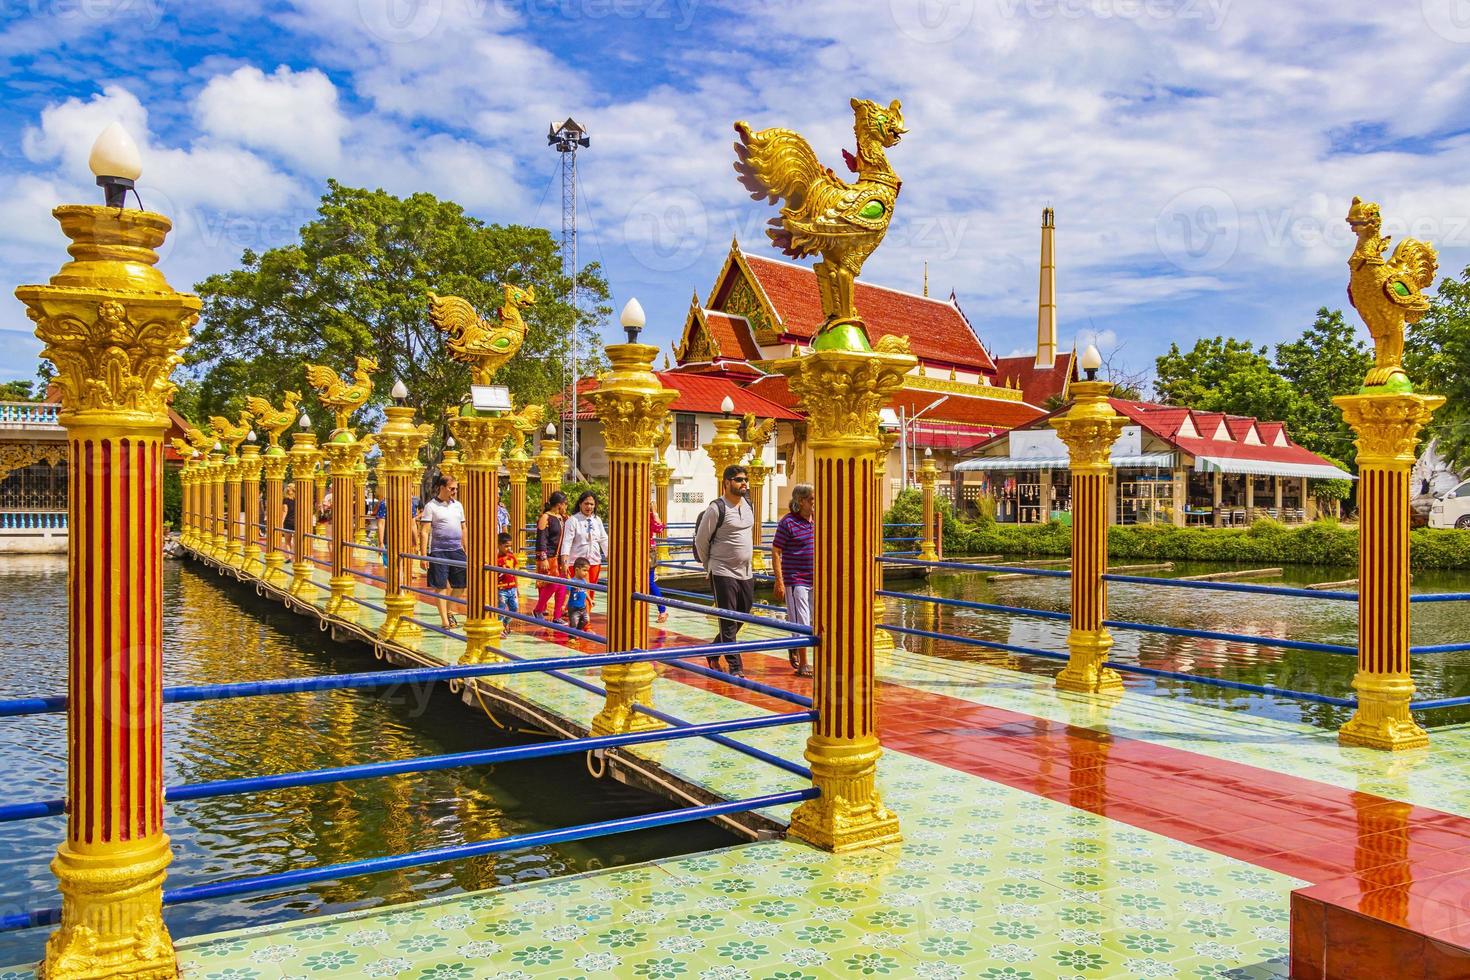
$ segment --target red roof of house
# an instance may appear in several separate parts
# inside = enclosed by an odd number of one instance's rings
[[[858,281],[855,285],[854,301],[868,329],[870,340],[874,343],[886,336],[907,336],[913,353],[927,362],[993,373],[996,365],[957,306],[951,302]],[[807,343],[824,320],[815,273],[808,267],[741,252],[782,323],[778,325],[784,336],[801,343]]]
[[[1036,368],[1034,355],[995,358],[996,383],[1009,385],[1013,382],[1021,390],[1026,401],[1038,406],[1054,395],[1060,395],[1065,391],[1069,380],[1074,378],[1074,351],[1058,356],[1051,368]]]
[[[788,421],[801,421],[804,417],[748,388],[743,388],[728,379],[702,374],[669,371],[656,373],[665,389],[676,390],[679,394],[669,407],[669,411],[708,414],[722,414],[722,401],[728,396],[733,403],[733,415],[752,413],[759,418],[772,418]],[[591,403],[578,401],[578,420],[591,420],[597,417]],[[578,387],[579,395],[597,388],[596,378],[582,379]]]
[[[714,310],[703,310],[704,316],[712,339],[722,355],[726,357],[743,357],[748,360],[758,360],[762,357],[759,348],[756,344],[749,324],[746,318]]]
[[[978,442],[992,433],[984,430],[1000,431],[1023,425],[1043,415],[1043,411],[1028,403],[956,394],[951,394],[945,402],[924,416],[924,420],[936,423],[959,422],[976,428]],[[787,378],[783,375],[772,375],[753,382],[746,390],[759,393],[762,397],[798,412],[797,397],[790,390]],[[901,406],[909,415],[922,410],[944,395],[935,392],[904,388],[890,396],[887,406],[897,411]]]
[[[943,422],[930,423],[926,418],[910,427],[909,436],[911,444],[920,448],[929,448],[944,449],[958,452],[966,450],[987,441],[1003,430],[991,427],[948,424]]]

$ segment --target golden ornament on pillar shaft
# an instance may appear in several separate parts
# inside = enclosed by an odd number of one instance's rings
[[[156,251],[172,226],[163,215],[117,208],[67,205],[52,211],[67,236],[72,259],[45,285],[26,285],[16,290],[56,371],[62,406],[58,417],[69,441],[69,656],[68,813],[66,837],[51,865],[62,892],[61,923],[48,941],[40,974],[52,980],[91,978],[171,978],[177,975],[172,942],[161,915],[162,884],[172,853],[163,826],[162,741],[162,537],[163,436],[169,424],[170,375],[200,311],[199,298],[174,291],[156,268]],[[101,774],[84,767],[83,730],[107,750],[113,765]],[[111,623],[106,631],[88,627],[95,622]],[[108,607],[128,614],[100,615]]]
[[[1107,567],[1107,497],[1112,467],[1110,459],[1111,447],[1124,427],[1125,419],[1114,411],[1108,399],[1111,381],[1074,381],[1070,387],[1074,400],[1067,412],[1049,422],[1069,449],[1072,495],[1071,625],[1068,637],[1069,661],[1054,681],[1059,689],[1083,693],[1110,693],[1122,691],[1122,681],[1115,670],[1103,666],[1114,642],[1102,623],[1106,616],[1106,584],[1102,577]]]
[[[541,489],[541,502],[543,506],[552,494],[560,489],[565,458],[561,451],[557,440],[550,436],[543,436],[539,452],[535,458]]]
[[[377,634],[385,639],[401,641],[422,634],[422,629],[410,619],[416,607],[414,594],[404,591],[404,560],[401,556],[408,551],[412,540],[412,502],[417,494],[417,475],[421,452],[433,430],[431,424],[414,425],[414,408],[405,404],[385,408],[386,420],[375,438],[381,452],[379,492],[386,505],[386,516],[380,531],[380,546],[386,550],[384,601],[386,612]]]
[[[919,560],[929,562],[938,560],[935,523],[935,490],[938,474],[937,466],[931,456],[926,455],[920,465],[918,476],[922,491],[922,515],[923,526],[920,536]]]
[[[1376,358],[1359,393],[1332,398],[1356,436],[1359,496],[1359,618],[1357,671],[1353,683],[1359,701],[1352,717],[1339,731],[1340,743],[1393,751],[1427,747],[1429,735],[1412,717],[1409,707],[1415,688],[1410,672],[1409,589],[1410,476],[1420,432],[1445,400],[1444,396],[1415,393],[1401,365],[1405,324],[1416,322],[1430,309],[1427,293],[1438,267],[1434,247],[1413,239],[1402,240],[1387,261],[1381,256],[1390,239],[1382,235],[1379,206],[1353,198],[1347,221],[1358,237],[1350,262],[1349,298],[1374,337]]]
[[[267,585],[280,586],[286,583],[284,571],[286,555],[282,547],[282,534],[280,530],[284,498],[284,481],[290,461],[289,455],[278,445],[270,445],[264,453],[262,464],[265,486],[264,524],[266,529],[263,562],[263,579]]]
[[[880,447],[878,413],[917,361],[912,355],[824,350],[776,362],[775,369],[786,375],[809,420],[809,443],[815,458],[816,532],[813,626],[821,645],[815,652],[813,700],[818,715],[804,753],[822,795],[799,806],[792,815],[789,833],[826,850],[844,851],[901,841],[897,817],[884,806],[874,783],[881,751],[875,719],[874,634],[873,606],[876,583],[874,525],[879,519],[880,506],[874,495],[875,454]]]
[[[601,423],[609,464],[609,548],[607,586],[607,649],[609,653],[648,648],[648,607],[632,597],[635,592],[646,592],[649,586],[651,465],[670,404],[679,393],[664,388],[651,369],[658,347],[626,342],[605,348],[613,368],[586,397]],[[592,736],[662,728],[666,723],[633,709],[635,704],[652,705],[655,670],[651,662],[603,666],[602,681],[607,693],[604,707],[591,722]]]
[[[739,437],[739,428],[742,420],[728,415],[712,420],[716,433],[712,440],[702,447],[712,461],[715,471],[716,493],[723,489],[722,485],[723,473],[727,467],[738,464],[745,454],[745,445]]]

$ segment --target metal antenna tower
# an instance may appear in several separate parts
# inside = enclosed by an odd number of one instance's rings
[[[583,127],[569,116],[562,124],[549,124],[547,141],[561,156],[562,219],[560,244],[564,273],[570,281],[570,304],[575,312],[570,341],[570,424],[562,424],[562,449],[570,462],[572,479],[580,479],[578,448],[578,388],[580,379],[578,324],[575,311],[579,311],[576,278],[578,269],[576,220],[577,216],[576,188],[577,184],[576,165],[577,149],[590,147],[590,138]],[[564,365],[564,383],[567,378]]]

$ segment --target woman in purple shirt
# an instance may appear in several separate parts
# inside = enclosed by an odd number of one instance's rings
[[[811,626],[811,598],[814,564],[814,490],[810,484],[797,484],[792,489],[788,513],[779,522],[771,544],[775,572],[774,597],[786,603],[788,622]],[[805,647],[791,651],[790,661],[798,676],[811,677],[813,672],[807,663]]]

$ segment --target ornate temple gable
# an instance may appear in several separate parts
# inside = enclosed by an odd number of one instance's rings
[[[675,348],[675,357],[678,364],[701,363],[711,363],[720,353],[711,336],[707,319],[695,293],[691,299],[691,303],[680,340]]]
[[[732,239],[730,248],[705,307],[742,317],[749,323],[755,343],[763,348],[779,343],[782,321],[744,257],[736,239]]]

